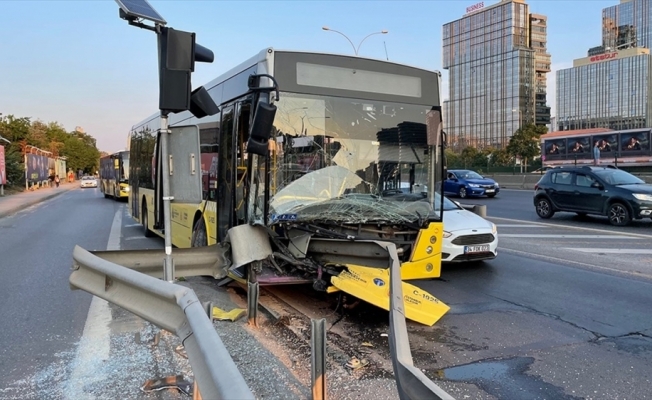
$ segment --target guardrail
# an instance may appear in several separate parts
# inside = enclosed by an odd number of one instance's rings
[[[164,281],[124,267],[98,257],[76,245],[73,254],[73,270],[69,279],[72,290],[81,289],[121,307],[147,320],[159,327],[173,333],[180,338],[186,350],[201,396],[207,399],[255,399],[252,393],[216,331],[205,310],[192,289]]]

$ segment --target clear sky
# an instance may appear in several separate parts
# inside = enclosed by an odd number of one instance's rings
[[[97,140],[99,150],[112,152],[125,148],[130,127],[158,110],[158,87],[156,38],[155,33],[130,26],[118,17],[118,4],[112,0],[43,1],[29,0],[0,0],[0,114],[60,122],[69,131],[80,125]],[[216,60],[211,64],[198,63],[193,78],[194,88],[205,83],[267,47],[351,54],[354,48],[342,35],[320,29],[325,25],[346,34],[356,46],[367,34],[385,29],[390,33],[369,37],[360,48],[360,56],[385,59],[385,46],[390,60],[441,71],[442,43],[442,25],[462,17],[467,8],[480,0],[428,1],[233,1],[149,0],[150,4],[167,20],[169,27],[196,32],[198,43],[214,51]],[[601,44],[601,10],[616,3],[620,0],[526,0],[532,12],[548,16],[548,50],[552,57],[552,73],[548,74],[548,103],[554,108],[555,70],[570,67],[573,59],[585,57],[588,48]],[[443,99],[448,97],[447,72],[443,70]],[[494,4],[499,0],[484,0],[485,7]]]

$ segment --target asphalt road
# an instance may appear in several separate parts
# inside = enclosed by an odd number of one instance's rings
[[[177,338],[163,331],[159,346],[151,346],[157,330],[137,317],[83,291],[71,291],[68,281],[71,271],[73,250],[76,244],[88,250],[107,250],[107,244],[119,248],[161,248],[160,240],[144,238],[136,224],[125,214],[125,204],[104,198],[98,189],[75,189],[47,201],[0,219],[0,289],[3,299],[0,315],[4,327],[0,331],[0,399],[45,399],[146,398],[175,399],[184,397],[177,392],[165,391],[149,396],[138,389],[148,379],[180,373],[190,376],[187,362],[174,352]],[[124,234],[138,239],[124,241]]]

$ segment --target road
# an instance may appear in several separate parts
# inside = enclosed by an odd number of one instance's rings
[[[149,378],[187,372],[187,363],[174,358],[172,346],[148,346],[157,331],[136,317],[82,291],[71,291],[68,282],[72,264],[72,252],[75,244],[90,250],[105,250],[109,246],[128,248],[158,247],[157,239],[121,240],[123,234],[139,235],[136,227],[125,218],[125,204],[104,199],[98,189],[76,189],[7,217],[0,219],[0,269],[2,273],[0,287],[4,300],[0,313],[4,328],[0,330],[0,398],[30,399],[135,398],[145,395],[138,388]],[[163,334],[160,342],[173,342],[176,338]],[[171,391],[156,398],[180,398]],[[107,377],[118,378],[110,385],[106,385]],[[141,344],[134,339],[137,333],[141,339]]]
[[[452,308],[433,328],[409,323],[411,348],[416,365],[456,398],[491,399],[499,398],[558,399],[644,399],[652,397],[652,256],[644,252],[652,242],[652,223],[617,229],[598,221],[581,221],[563,216],[542,222],[534,215],[530,191],[504,191],[495,199],[464,200],[473,204],[488,203],[489,218],[499,225],[499,257],[477,265],[444,265],[441,279],[417,283]],[[0,330],[0,398],[152,398],[138,390],[146,379],[180,373],[192,377],[186,362],[175,353],[176,339],[163,332],[160,346],[151,345],[157,331],[143,321],[84,292],[70,291],[68,284],[73,246],[78,244],[87,249],[127,249],[162,248],[161,238],[143,238],[141,227],[127,216],[124,204],[103,198],[97,189],[74,190],[55,199],[0,220],[0,266],[4,277],[0,286],[7,301],[0,314],[4,321],[15,321],[10,329]],[[303,315],[327,318],[329,347],[342,349],[343,357],[369,357],[371,366],[347,377],[372,386],[391,377],[387,343],[387,312],[364,303],[341,316],[333,312],[333,296],[326,301],[310,298],[295,287],[283,292]],[[260,334],[281,343],[275,352],[272,345],[253,352],[251,342],[237,357],[240,366],[252,365],[253,357],[289,357],[293,360],[310,359],[303,345],[282,342],[281,335]],[[282,367],[273,366],[266,384],[271,399],[289,384],[273,375]],[[298,381],[305,383],[306,363],[302,368],[291,368]],[[158,398],[182,398],[174,391],[157,392]],[[223,340],[244,341],[242,332],[234,331]],[[252,369],[252,377],[274,362],[270,359]],[[338,357],[330,366],[332,373],[343,364]],[[204,293],[216,290],[212,283],[204,281]],[[348,385],[351,396],[365,396]],[[378,400],[393,396],[383,385],[387,397],[373,395]],[[299,319],[287,319],[289,328]],[[366,341],[375,347],[361,347]],[[340,381],[331,375],[333,385]]]

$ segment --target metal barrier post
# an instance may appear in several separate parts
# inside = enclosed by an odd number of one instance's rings
[[[325,319],[324,318],[317,320],[311,318],[311,371],[312,393],[312,400],[326,400],[326,340]]]
[[[247,283],[247,305],[248,325],[256,327],[257,325],[257,316],[259,296],[259,283],[257,282],[255,261],[248,266]]]

